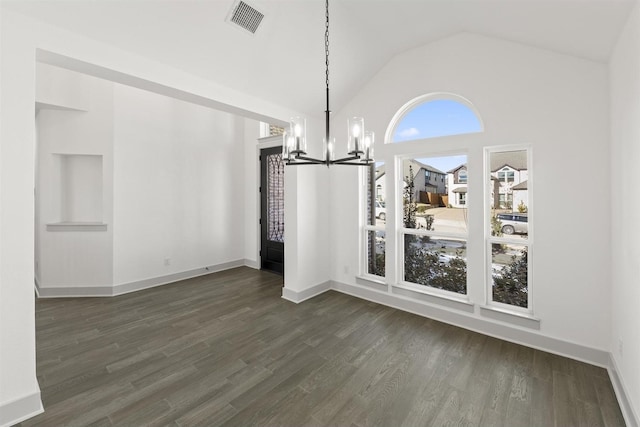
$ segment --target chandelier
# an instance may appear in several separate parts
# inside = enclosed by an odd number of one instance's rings
[[[292,117],[288,130],[283,133],[283,157],[287,165],[324,164],[328,167],[334,164],[366,166],[374,162],[373,156],[374,132],[364,130],[364,118],[356,117],[348,119],[348,130],[347,157],[335,159],[335,138],[331,136],[330,129],[329,86],[329,1],[325,0],[325,64],[326,86],[325,135],[323,143],[324,158],[317,159],[307,156],[306,123],[306,119],[301,117]]]

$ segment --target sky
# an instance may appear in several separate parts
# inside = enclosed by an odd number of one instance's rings
[[[396,127],[392,140],[397,142],[451,135],[480,132],[482,127],[480,122],[472,110],[467,106],[452,100],[441,99],[441,100],[428,101],[418,105],[405,114]]]
[[[419,158],[415,159],[423,163],[429,165],[438,169],[445,173],[467,162],[467,155],[454,155],[452,156],[437,157],[423,158]]]

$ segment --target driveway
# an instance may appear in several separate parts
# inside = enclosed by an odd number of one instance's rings
[[[418,214],[416,218],[419,227],[426,229],[426,215],[434,215],[434,220],[432,230],[439,232],[462,233],[467,233],[467,209],[453,208],[434,208],[428,210],[423,214]]]

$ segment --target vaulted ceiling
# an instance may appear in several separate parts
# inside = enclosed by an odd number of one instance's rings
[[[324,2],[320,0],[243,0],[266,15],[255,36],[225,22],[235,0],[2,0],[5,6],[43,21],[141,55],[307,114],[318,115],[324,110]],[[397,54],[460,32],[470,32],[497,37],[595,61],[607,62],[617,38],[636,0],[331,0],[331,32],[330,43],[332,108],[336,111],[352,96],[386,63]]]

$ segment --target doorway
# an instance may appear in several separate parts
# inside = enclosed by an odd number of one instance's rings
[[[260,150],[261,177],[260,182],[261,206],[261,215],[260,219],[261,229],[261,248],[260,252],[261,264],[261,269],[284,275],[284,174],[285,166],[281,147],[273,147]]]

